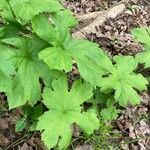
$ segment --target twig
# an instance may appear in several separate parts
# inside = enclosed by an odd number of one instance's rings
[[[82,15],[76,15],[76,18],[78,18],[78,21],[82,21],[95,18],[99,16],[99,15],[104,13],[104,11],[97,11],[95,12],[94,12]]]
[[[121,2],[113,6],[107,10],[102,12],[99,12],[99,14],[91,24],[76,32],[71,35],[75,38],[82,38],[82,39],[86,38],[86,34],[94,33],[98,33],[97,32],[95,27],[102,26],[104,22],[105,22],[109,19],[113,19],[117,17],[119,15],[123,13],[126,9],[126,2]],[[83,17],[79,18],[82,19],[82,18]],[[92,14],[91,17],[93,16]]]
[[[4,150],[8,150],[9,148],[17,146],[17,145],[22,143],[28,139],[31,135],[30,134],[23,137],[20,139],[19,139],[5,148]]]

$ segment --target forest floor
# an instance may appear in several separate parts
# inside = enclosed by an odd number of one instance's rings
[[[141,50],[141,45],[134,40],[131,34],[131,30],[135,27],[146,26],[150,26],[150,0],[127,0],[121,1],[113,0],[115,1],[107,0],[63,0],[62,2],[66,8],[72,10],[74,14],[80,21],[79,25],[72,31],[72,35],[77,38],[84,38],[97,43],[105,50],[110,57],[120,54],[125,55],[134,55]],[[135,107],[129,106],[121,113],[116,121],[101,125],[103,126],[100,129],[101,135],[96,134],[91,137],[86,138],[78,135],[78,129],[74,128],[74,139],[69,149],[72,150],[94,150],[92,149],[101,150],[142,150],[150,150],[150,89],[148,93],[145,92],[141,93],[141,104]],[[15,133],[15,125],[18,119],[21,117],[22,113],[19,108],[11,111],[10,112],[7,108],[6,98],[3,93],[0,96],[0,150],[46,150],[46,148],[43,144],[39,138],[39,133],[28,133],[26,130],[20,133]],[[145,74],[150,74],[150,70],[146,70]],[[111,12],[116,10],[116,14]],[[95,145],[93,149],[91,145]]]

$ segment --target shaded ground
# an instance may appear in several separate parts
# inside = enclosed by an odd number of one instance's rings
[[[75,139],[73,143],[69,149],[82,150],[92,150],[92,147],[88,145],[93,143],[97,145],[99,140],[101,145],[113,144],[116,149],[131,150],[150,150],[150,98],[149,93],[141,93],[141,97],[142,103],[138,106],[135,107],[129,106],[125,109],[116,122],[110,123],[113,125],[113,129],[110,129],[114,132],[108,134],[109,129],[105,126],[106,125],[102,126],[102,130],[105,134],[101,137],[97,134],[89,138],[82,139],[79,135],[78,127],[73,129]],[[134,0],[128,4],[128,9],[122,14],[113,20],[108,20],[101,26],[97,27],[97,33],[99,32],[103,34],[103,36],[96,36],[100,34],[91,33],[87,35],[87,39],[88,39],[97,43],[103,48],[105,49],[109,56],[121,54],[126,55],[134,55],[141,50],[141,45],[134,40],[130,32],[132,28],[142,26],[150,26],[150,2],[146,2],[149,0],[141,1]],[[1,94],[0,97],[0,150],[46,150],[46,149],[40,140],[38,133],[27,133],[27,130],[20,133],[15,133],[15,125],[18,119],[22,116],[22,112],[18,109],[13,111],[8,111],[7,106],[5,95]],[[86,14],[91,12],[100,11],[109,8],[113,4],[117,3],[118,1],[92,0],[63,0],[64,7],[71,9],[74,13],[79,15]],[[101,148],[99,146],[95,146],[95,149],[100,150],[100,149],[105,150],[109,147]],[[101,142],[106,139],[105,143]]]

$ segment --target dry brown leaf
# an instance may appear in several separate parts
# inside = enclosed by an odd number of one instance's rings
[[[0,146],[4,147],[3,146],[5,147],[6,146],[11,142],[7,139],[9,138],[7,138],[2,134],[0,132]]]
[[[8,121],[6,119],[2,118],[0,118],[0,129],[4,129],[8,128]]]
[[[33,148],[32,147],[27,145],[27,143],[24,143],[20,148],[19,146],[18,150],[33,150]]]
[[[87,144],[83,145],[76,146],[78,147],[74,150],[95,150],[92,148],[93,147]]]
[[[81,131],[78,125],[74,123],[73,123],[71,127],[71,130],[74,137],[79,137],[79,136],[81,132]]]

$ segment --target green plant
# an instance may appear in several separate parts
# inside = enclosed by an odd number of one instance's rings
[[[132,30],[132,33],[136,40],[140,42],[142,44],[143,44],[144,51],[138,54],[137,54],[136,58],[137,62],[142,63],[140,64],[144,64],[144,68],[149,68],[150,66],[150,60],[149,62],[150,54],[150,27],[146,28],[142,27],[140,28],[136,28]]]
[[[44,103],[49,109],[49,111],[47,112],[39,118],[39,121],[37,125],[37,129],[42,130],[40,131],[44,130],[42,137],[43,141],[45,142],[48,147],[54,147],[57,143],[60,136],[61,138],[58,145],[59,145],[60,150],[61,149],[67,146],[70,142],[71,136],[71,132],[70,125],[75,122],[80,125],[80,126],[87,134],[91,134],[92,133],[94,129],[98,129],[99,125],[99,121],[97,117],[96,118],[96,114],[92,109],[85,112],[84,110],[81,114],[81,104],[92,96],[92,87],[90,84],[86,83],[82,83],[82,81],[76,81],[73,85],[70,91],[68,93],[68,87],[66,78],[62,77],[57,80],[53,82],[52,87],[53,85],[53,90],[48,88],[45,88],[43,93]]]
[[[133,72],[137,66],[136,60],[130,56],[118,56],[113,59],[116,63],[114,65],[111,60],[97,44],[84,40],[71,38],[70,29],[77,24],[77,20],[72,16],[70,11],[63,8],[59,1],[55,0],[46,0],[42,1],[38,0],[0,0],[0,18],[2,23],[0,27],[0,91],[6,93],[8,100],[9,109],[30,105],[35,112],[35,117],[33,114],[24,112],[24,116],[18,123],[15,130],[22,131],[25,127],[25,121],[29,116],[33,121],[33,125],[31,130],[38,130],[43,131],[42,135],[42,139],[47,146],[51,148],[57,145],[61,149],[66,148],[70,142],[71,138],[71,132],[70,127],[73,122],[77,123],[86,134],[91,134],[99,128],[99,117],[102,117],[104,121],[108,120],[115,119],[120,111],[116,108],[115,104],[119,103],[120,105],[125,107],[128,103],[136,104],[140,103],[138,94],[134,88],[140,91],[146,90],[147,80],[140,74]],[[94,108],[84,107],[84,102],[91,103],[92,101],[92,106],[97,105],[98,103],[102,104],[103,99],[92,97],[96,94],[95,92],[98,87],[101,89],[97,93],[105,93],[107,98],[108,94],[116,98],[107,99],[107,104],[103,108],[101,104],[101,113],[99,113],[99,107]],[[67,74],[72,71],[72,67],[74,63],[76,63],[81,77],[81,79],[69,84],[71,86],[68,86]],[[39,110],[37,103],[42,103],[47,107],[37,114],[36,110]],[[47,110],[46,108],[50,109],[43,114],[43,111]],[[115,90],[115,96],[113,93]]]
[[[148,83],[148,81],[140,74],[136,74],[132,71],[136,69],[137,65],[137,63],[132,56],[117,56],[113,58],[116,63],[112,69],[112,70],[108,76],[104,78],[103,79],[101,91],[105,91],[114,89],[115,91],[115,100],[118,101],[121,106],[127,106],[129,100],[131,104],[139,104],[140,102],[140,98],[137,93],[134,89],[135,88],[141,91],[148,89],[146,87],[146,86]]]

